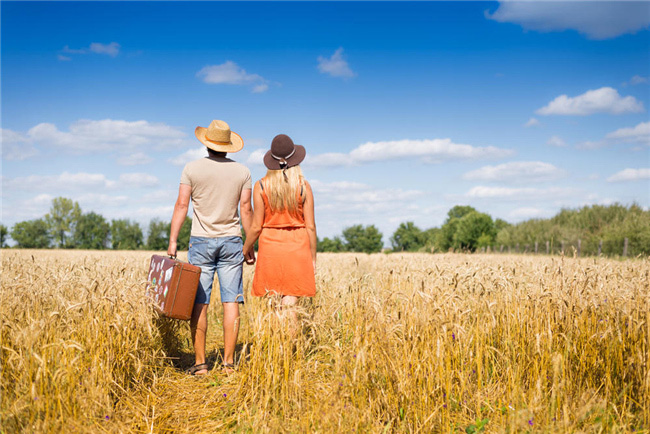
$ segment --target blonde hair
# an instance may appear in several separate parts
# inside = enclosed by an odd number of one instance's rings
[[[302,190],[301,188],[304,184],[304,178],[300,166],[299,165],[283,170],[268,170],[264,180],[264,191],[268,199],[271,210],[275,212],[287,210],[292,214],[296,214],[299,206],[299,198],[302,198]]]

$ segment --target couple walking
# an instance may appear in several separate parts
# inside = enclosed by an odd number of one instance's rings
[[[205,356],[207,325],[207,311],[210,300],[215,270],[218,276],[223,313],[224,354],[223,367],[227,370],[234,369],[234,355],[239,325],[239,304],[244,302],[242,274],[243,262],[256,265],[251,294],[259,297],[268,294],[280,294],[282,305],[289,306],[296,304],[300,296],[315,296],[316,234],[313,196],[309,183],[304,179],[299,164],[305,157],[305,148],[294,144],[289,136],[282,134],[276,136],[264,158],[267,174],[252,187],[250,171],[245,166],[227,158],[226,154],[240,151],[244,145],[242,138],[231,130],[226,122],[214,119],[208,128],[197,127],[194,134],[207,148],[207,156],[187,164],[182,172],[178,196],[172,216],[168,254],[175,257],[177,250],[177,239],[192,200],[193,212],[188,261],[202,269],[190,325],[195,354],[195,364],[187,372],[193,375],[202,375],[208,372]],[[242,243],[239,207],[241,214],[241,223],[246,235],[246,242]],[[252,246],[259,239],[257,260]]]

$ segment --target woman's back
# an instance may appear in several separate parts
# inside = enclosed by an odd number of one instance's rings
[[[286,208],[281,210],[273,210],[267,192],[271,187],[267,181],[267,177],[260,179],[260,185],[265,208],[264,217],[263,228],[294,228],[305,227],[305,222],[303,210],[303,202],[302,198],[304,190],[302,184],[297,196],[297,207],[293,212]]]

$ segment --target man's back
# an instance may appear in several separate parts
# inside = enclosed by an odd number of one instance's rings
[[[193,206],[192,236],[214,238],[232,236],[241,236],[240,221],[238,207],[241,195],[243,189],[251,189],[251,177],[249,169],[239,163],[224,157],[206,157],[189,163],[185,166],[181,178],[181,183],[191,186],[191,198]]]

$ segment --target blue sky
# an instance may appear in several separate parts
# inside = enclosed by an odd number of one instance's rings
[[[192,133],[197,125],[207,126],[213,118],[227,121],[245,140],[245,150],[230,157],[249,166],[255,180],[265,175],[260,157],[276,134],[286,133],[309,151],[302,169],[314,188],[319,236],[334,236],[353,223],[376,224],[388,239],[400,222],[413,221],[422,228],[440,226],[452,205],[467,204],[511,222],[553,215],[562,208],[618,202],[650,207],[650,2],[364,2],[350,3],[84,2],[2,2],[2,97],[2,224],[44,216],[55,196],[77,199],[84,211],[96,211],[108,218],[132,218],[145,226],[151,218],[170,219],[183,164],[205,152]]]

